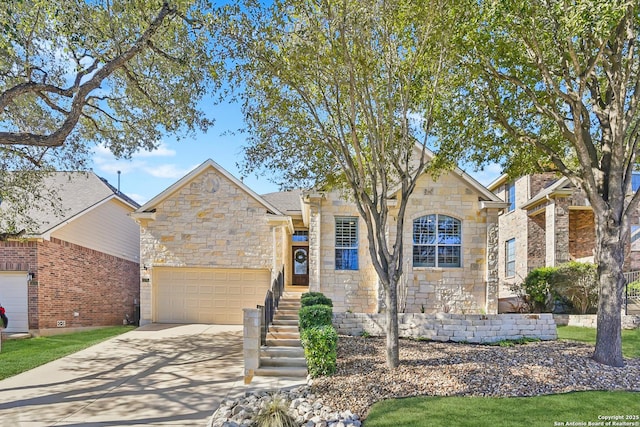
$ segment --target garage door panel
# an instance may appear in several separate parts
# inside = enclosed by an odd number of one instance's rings
[[[0,304],[5,308],[7,316],[9,320],[9,327],[4,331],[9,332],[26,332],[29,330],[28,319],[28,293],[27,272],[19,272],[13,271],[11,272],[0,272]]]
[[[242,309],[248,307],[253,308],[258,304],[263,304],[264,295],[270,283],[270,272],[266,270],[209,269],[155,267],[153,274],[153,281],[155,300],[154,305],[155,309],[154,318],[156,322],[187,323],[197,322],[201,323],[242,324]]]

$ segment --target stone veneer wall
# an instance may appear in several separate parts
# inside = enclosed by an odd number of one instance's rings
[[[453,173],[441,175],[436,182],[426,174],[419,180],[406,209],[403,239],[405,260],[404,275],[399,284],[399,291],[404,310],[408,312],[435,312],[447,310],[453,313],[497,312],[497,233],[490,234],[497,224],[497,209],[481,209],[477,191],[469,187],[465,181]],[[378,279],[370,259],[365,222],[359,218],[359,271],[340,271],[335,269],[335,218],[339,216],[359,217],[358,211],[352,202],[343,200],[338,193],[327,193],[324,199],[315,196],[310,202],[310,290],[322,292],[332,299],[336,311],[352,310],[357,312],[372,313],[384,310],[384,292],[378,288]],[[430,214],[449,215],[462,221],[462,267],[451,268],[412,267],[412,241],[413,219]],[[394,243],[396,226],[393,217],[395,210],[390,208],[388,238],[390,243]],[[492,249],[487,251],[488,244]]]
[[[510,289],[510,285],[522,282],[528,271],[528,235],[529,229],[528,225],[529,219],[526,211],[518,208],[529,199],[529,176],[524,176],[513,181],[515,186],[516,208],[509,213],[507,208],[498,218],[499,224],[499,241],[498,272],[500,284],[499,293],[500,298],[509,297],[515,295]],[[506,276],[506,242],[511,239],[515,239],[515,276]],[[506,201],[508,182],[496,189],[496,194]]]
[[[593,328],[597,327],[597,315],[577,315],[555,314],[553,316],[555,321],[558,326],[572,326]],[[640,315],[622,315],[622,325],[623,329],[635,329],[640,327]]]
[[[152,270],[154,266],[256,269],[270,269],[275,278],[284,262],[286,232],[282,228],[268,224],[267,209],[245,191],[215,169],[211,168],[204,171],[156,206],[155,220],[141,219],[141,266],[147,267],[145,280],[140,284],[141,304],[141,318],[143,322],[152,319],[153,277]]]
[[[463,315],[446,313],[426,314],[399,314],[399,333],[401,337],[430,339],[436,341],[448,341],[478,343],[489,343],[504,340],[513,340],[525,337],[546,340],[553,340],[557,338],[556,324],[551,314],[509,314],[487,315]],[[374,314],[341,312],[333,314],[333,323],[339,334],[355,336],[361,335],[365,332],[376,336],[385,335],[385,314]]]

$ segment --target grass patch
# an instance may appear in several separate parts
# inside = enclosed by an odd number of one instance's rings
[[[133,330],[135,326],[115,326],[80,332],[43,337],[38,337],[26,339],[8,340],[3,340],[0,355],[0,380],[7,378],[91,346],[114,336]]]
[[[577,341],[595,345],[596,337],[596,329],[592,328],[569,326],[558,326],[557,329],[558,335],[558,339]],[[623,356],[629,358],[640,358],[640,329],[634,329],[632,330],[622,330],[622,348]]]
[[[490,427],[513,426],[543,426],[566,425],[586,425],[603,421],[597,417],[617,415],[629,416],[629,419],[619,421],[637,422],[640,415],[640,393],[624,392],[591,391],[523,398],[442,397],[420,397],[389,400],[373,405],[364,425],[366,427],[400,426],[407,427],[430,426]]]

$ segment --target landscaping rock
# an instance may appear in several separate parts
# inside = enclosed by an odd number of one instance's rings
[[[341,336],[338,342],[337,372],[332,376],[314,379],[309,385],[281,393],[290,402],[289,407],[302,427],[360,427],[372,404],[385,399],[422,395],[443,396],[489,396],[518,397],[592,390],[621,390],[640,391],[640,359],[625,359],[625,368],[614,368],[600,364],[591,359],[593,346],[581,343],[558,341],[531,342],[507,347],[407,340],[400,341],[400,366],[392,371],[386,367],[385,339]],[[238,401],[224,401],[209,422],[212,427],[239,425],[249,426],[254,412],[269,395],[263,392],[248,396]],[[234,412],[247,416],[242,421],[229,419],[238,405],[245,409]]]

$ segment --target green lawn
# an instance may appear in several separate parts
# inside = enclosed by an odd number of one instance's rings
[[[606,425],[606,421],[597,417],[602,416],[620,415],[630,417],[629,422],[640,422],[640,408],[640,393],[596,391],[598,392],[581,392],[525,398],[442,397],[420,397],[383,401],[373,406],[364,424],[365,427],[401,426],[406,427],[428,426],[433,427],[443,426],[470,427],[496,427],[581,425]]]
[[[0,380],[34,368],[43,364],[91,346],[112,337],[134,329],[134,326],[116,326],[68,334],[12,340],[3,340],[0,355]]]
[[[596,330],[592,328],[588,328],[569,326],[562,326],[557,328],[559,339],[579,341],[595,345]],[[622,348],[624,357],[631,358],[640,358],[640,329],[635,329],[631,330],[622,330]]]
[[[365,427],[401,426],[408,427],[427,426],[431,427],[446,426],[494,427],[509,426],[542,426],[599,425],[606,426],[608,421],[614,422],[631,424],[616,424],[640,426],[640,393],[623,392],[591,391],[523,398],[442,397],[420,397],[389,400],[377,403],[371,409],[365,423]],[[558,339],[571,340],[595,344],[595,329],[575,327],[558,327]],[[640,358],[640,329],[622,331],[623,355],[629,358]],[[601,416],[623,416],[618,420],[603,420]]]

